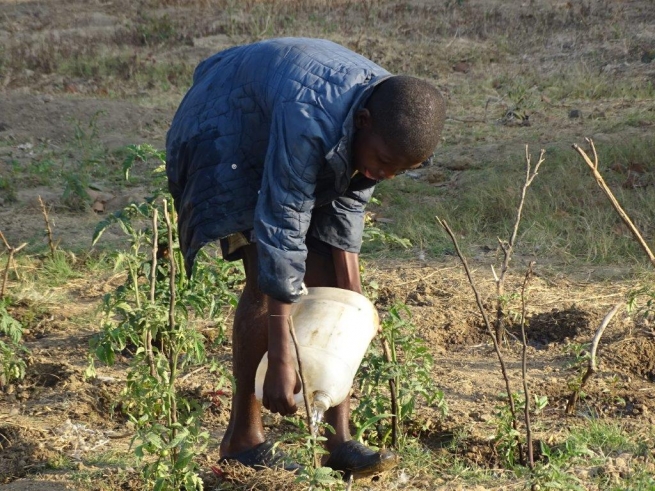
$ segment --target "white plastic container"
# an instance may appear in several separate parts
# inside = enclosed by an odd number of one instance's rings
[[[322,287],[308,288],[308,294],[292,306],[291,314],[298,343],[303,372],[307,387],[302,389],[308,391],[310,404],[322,411],[339,404],[348,397],[357,370],[369,345],[379,328],[379,318],[374,305],[364,296],[355,292],[338,288]],[[263,394],[263,384],[268,364],[268,357],[266,352],[257,369],[255,383],[255,396],[261,401]],[[304,406],[302,391],[294,396],[296,404]],[[295,358],[295,349],[290,338],[291,350]]]

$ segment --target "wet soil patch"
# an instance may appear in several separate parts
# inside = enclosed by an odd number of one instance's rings
[[[72,377],[74,373],[73,369],[69,366],[65,364],[42,362],[44,363],[34,363],[28,367],[27,372],[26,380],[30,385],[38,387],[53,388],[62,385]]]
[[[549,312],[545,312],[536,314],[529,318],[529,323],[526,330],[526,334],[528,339],[528,343],[538,349],[544,348],[553,343],[561,343],[575,339],[580,334],[589,330],[590,321],[590,317],[589,313],[574,306],[567,309],[554,309]],[[519,329],[513,328],[514,334],[520,335]]]

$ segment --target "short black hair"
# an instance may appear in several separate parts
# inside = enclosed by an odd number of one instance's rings
[[[431,156],[440,139],[445,120],[445,102],[438,89],[426,81],[410,76],[393,76],[380,83],[374,90],[365,107],[371,114],[373,131],[383,138],[394,152],[413,162],[422,162]]]

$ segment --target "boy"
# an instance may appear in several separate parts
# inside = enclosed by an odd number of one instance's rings
[[[418,166],[431,155],[438,142],[445,118],[444,101],[434,86],[413,77],[393,76],[370,60],[327,40],[282,38],[227,49],[202,62],[195,71],[193,85],[183,99],[167,136],[167,176],[178,214],[180,243],[189,275],[198,250],[206,243],[219,239],[225,260],[243,259],[247,281],[235,314],[233,329],[233,372],[236,379],[230,421],[220,447],[221,459],[232,459],[253,467],[282,467],[293,469],[264,437],[260,404],[254,396],[255,371],[264,353],[268,351],[268,366],[263,389],[263,407],[286,416],[296,411],[293,395],[301,389],[289,347],[288,318],[291,306],[303,294],[304,286],[330,286],[361,292],[358,257],[364,223],[364,209],[377,182]],[[327,411],[325,420],[336,432],[327,436],[326,446],[330,455],[325,465],[357,477],[373,474],[394,466],[397,458],[389,451],[375,452],[351,439],[349,428],[349,400]]]

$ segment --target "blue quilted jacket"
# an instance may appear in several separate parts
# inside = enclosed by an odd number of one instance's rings
[[[307,233],[333,246],[351,252],[359,252],[362,237],[364,209],[372,194],[375,182],[357,174],[354,178],[350,157],[354,112],[362,107],[375,85],[390,76],[387,71],[363,57],[328,40],[284,38],[268,40],[223,51],[202,62],[196,69],[192,86],[178,108],[167,136],[167,176],[178,214],[179,235],[187,272],[191,271],[195,256],[203,245],[236,232],[254,228],[259,255],[259,287],[265,293],[279,300],[293,302],[301,296],[307,251],[305,240]]]

